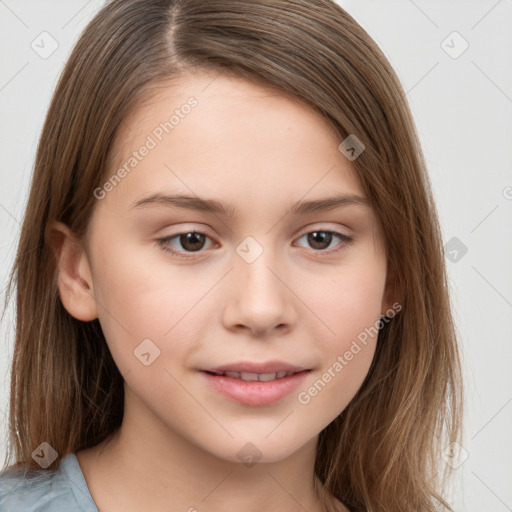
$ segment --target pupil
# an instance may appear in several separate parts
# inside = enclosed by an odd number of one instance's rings
[[[325,232],[313,232],[308,235],[309,241],[312,247],[318,249],[324,249],[329,246],[332,238],[332,234]]]
[[[188,250],[194,251],[195,250],[201,249],[204,244],[204,235],[200,233],[194,233],[188,233],[184,235],[181,235],[180,240],[182,247]]]

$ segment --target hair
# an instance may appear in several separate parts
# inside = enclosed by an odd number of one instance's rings
[[[457,334],[451,311],[440,227],[424,157],[404,91],[390,63],[366,31],[340,6],[329,0],[115,0],[103,7],[86,27],[71,54],[55,90],[39,142],[29,196],[7,294],[7,305],[16,286],[15,342],[11,378],[7,464],[14,460],[10,468],[38,468],[30,453],[45,440],[62,456],[100,443],[116,431],[122,423],[124,403],[123,379],[109,351],[98,319],[85,323],[70,316],[60,301],[57,284],[58,264],[49,229],[51,221],[63,221],[81,241],[84,237],[97,200],[92,192],[105,181],[113,146],[124,119],[145,98],[186,71],[203,70],[241,78],[276,89],[306,103],[331,126],[342,140],[353,133],[366,147],[352,164],[378,218],[385,242],[389,275],[395,275],[402,310],[380,329],[375,355],[364,383],[346,409],[319,434],[314,472],[327,503],[334,496],[352,510],[426,512],[440,507],[452,511],[444,496],[448,468],[441,463],[441,451],[461,437],[462,383]]]

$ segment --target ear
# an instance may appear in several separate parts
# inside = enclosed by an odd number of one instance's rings
[[[385,289],[383,295],[381,310],[381,315],[387,316],[387,312],[390,310],[395,311],[396,315],[402,308],[402,293],[401,293],[397,277],[397,271],[388,264],[388,272],[387,272]]]
[[[58,269],[58,288],[61,301],[66,310],[75,318],[82,321],[90,321],[98,318],[98,310],[95,298],[89,261],[84,248],[66,225],[60,222],[52,222],[48,232],[48,236],[56,258]]]

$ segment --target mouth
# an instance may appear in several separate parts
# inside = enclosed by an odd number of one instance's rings
[[[282,379],[303,372],[301,371],[283,371],[267,373],[240,372],[232,371],[218,372],[208,371],[204,371],[207,373],[214,376],[225,376],[231,378],[249,382],[252,381],[268,382],[270,381]],[[305,371],[310,371],[308,370],[302,370]]]
[[[281,361],[270,361],[261,363],[242,361],[214,367],[212,367],[201,370],[215,376],[222,376],[245,381],[257,381],[266,382],[289,377],[295,374],[310,370],[302,366],[294,365]]]
[[[243,362],[200,370],[210,388],[216,391],[229,399],[245,405],[257,406],[268,405],[282,400],[301,384],[311,369],[276,361],[267,363],[251,363]]]

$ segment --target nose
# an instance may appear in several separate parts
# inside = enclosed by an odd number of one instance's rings
[[[276,264],[276,258],[270,250],[264,250],[256,260],[249,263],[235,253],[234,258],[234,268],[230,275],[230,285],[228,295],[228,301],[225,305],[223,312],[223,321],[226,328],[230,330],[248,330],[253,336],[262,337],[271,336],[276,331],[283,333],[289,330],[296,323],[297,317],[294,301],[294,295],[280,266]]]

